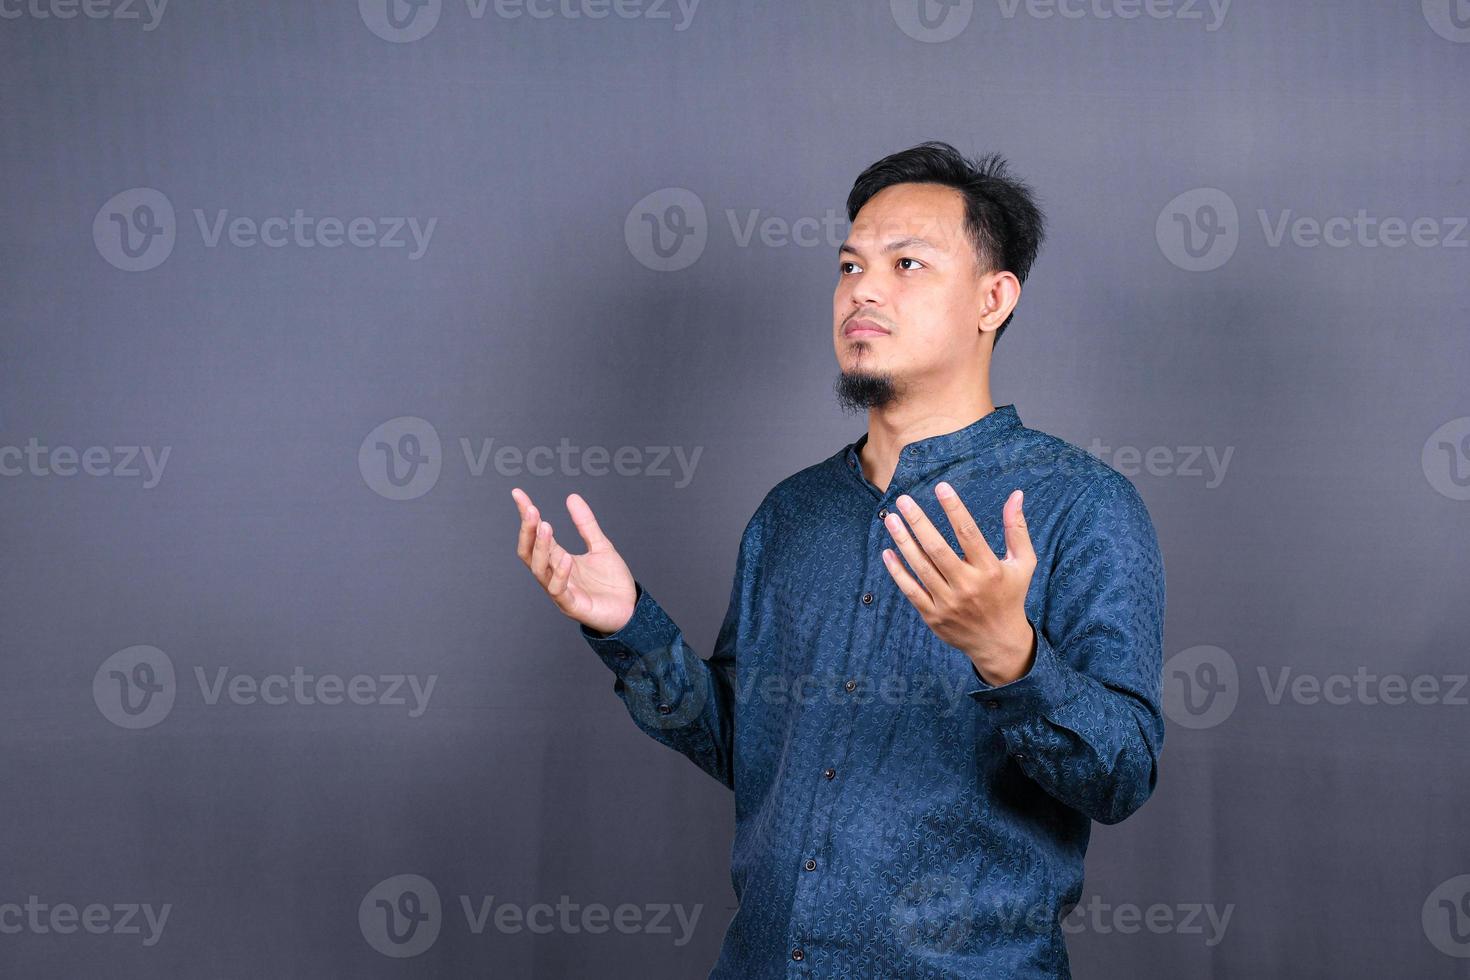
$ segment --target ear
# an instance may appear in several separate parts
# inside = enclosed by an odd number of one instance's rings
[[[1013,273],[1006,271],[999,271],[986,274],[981,280],[982,300],[978,325],[982,332],[989,332],[998,329],[1007,319],[1018,303],[1021,289],[1019,281]]]

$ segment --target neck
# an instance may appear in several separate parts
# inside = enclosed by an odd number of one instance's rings
[[[868,432],[860,457],[865,476],[878,488],[885,491],[897,466],[899,453],[904,446],[937,435],[949,433],[969,425],[995,410],[987,380],[982,377],[981,384],[931,397],[919,394],[869,411]]]

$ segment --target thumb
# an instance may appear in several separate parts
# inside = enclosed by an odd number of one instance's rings
[[[579,494],[573,493],[567,497],[567,507],[574,524],[583,540],[591,551],[605,545],[610,545],[608,538],[604,535],[590,507]]]
[[[1006,547],[1006,558],[1021,561],[1034,561],[1036,557],[1029,534],[1023,509],[1024,491],[1017,489],[1008,498],[1003,508],[1004,535]]]

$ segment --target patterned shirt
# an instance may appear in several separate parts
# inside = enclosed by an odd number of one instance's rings
[[[581,627],[582,635],[614,674],[613,688],[640,729],[734,790],[735,820],[730,876],[738,903],[711,978],[1070,977],[1060,918],[1080,899],[1091,820],[1113,825],[1139,808],[1155,787],[1165,725],[1159,708],[1165,577],[1156,535],[1145,505],[1129,479],[1069,442],[1022,425],[1013,405],[1004,405],[961,429],[906,444],[885,491],[867,480],[858,457],[868,435],[780,482],[767,494],[743,531],[729,606],[709,660],[702,659],[640,581],[632,619],[611,635]],[[1036,634],[1035,660],[1024,677],[996,687],[985,682],[963,652],[939,639],[895,584],[880,555],[894,543],[883,522],[900,493],[912,496],[958,556],[963,554],[933,491],[941,479],[953,485],[998,557],[1004,557],[1002,504],[1020,486],[1037,564],[1024,606]]]

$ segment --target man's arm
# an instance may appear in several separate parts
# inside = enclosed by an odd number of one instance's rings
[[[1041,622],[1032,621],[1036,645],[1034,663],[1021,679],[996,687],[976,675],[977,688],[969,693],[1003,735],[1012,757],[1035,782],[1057,799],[1104,824],[1116,824],[1139,808],[1153,791],[1165,731],[1160,705],[1165,590],[1163,565],[1155,531],[1141,497],[1126,477],[1105,476],[1087,488],[1068,510]]]
[[[703,770],[733,790],[736,654],[752,627],[756,570],[761,546],[760,509],[748,523],[742,536],[729,604],[710,659],[704,661],[686,643],[682,632],[639,581],[633,615],[622,628],[605,635],[582,625],[579,631],[615,676],[614,689],[639,728],[659,742],[687,756]]]

